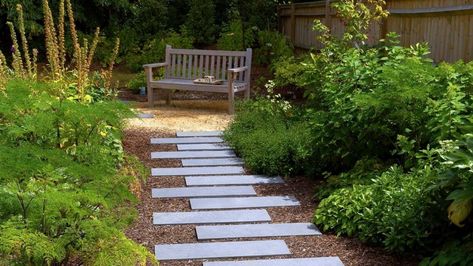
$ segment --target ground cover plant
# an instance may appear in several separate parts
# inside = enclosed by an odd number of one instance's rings
[[[134,218],[136,199],[129,187],[136,188],[144,174],[137,160],[124,154],[121,142],[122,120],[132,115],[128,107],[115,100],[115,92],[110,80],[114,62],[119,48],[119,40],[116,41],[109,65],[102,71],[90,73],[91,62],[99,39],[97,31],[90,45],[85,38],[80,46],[75,26],[71,2],[67,0],[59,3],[59,18],[54,19],[48,0],[43,0],[46,51],[48,64],[45,78],[38,78],[36,61],[38,53],[35,49],[31,55],[23,25],[23,6],[18,6],[19,33],[10,25],[13,46],[10,65],[4,55],[0,54],[0,243],[0,265],[55,265],[74,264],[97,265],[143,265],[147,262],[157,264],[153,255],[145,248],[128,239],[123,232]],[[69,19],[69,30],[74,48],[72,63],[66,62],[65,42],[65,19]],[[17,34],[21,41],[19,46]]]
[[[316,197],[320,202],[314,216],[314,222],[324,230],[359,238],[367,242],[383,246],[390,251],[402,253],[414,250],[424,258],[422,265],[467,265],[472,263],[473,239],[471,234],[473,196],[471,134],[473,130],[473,63],[434,63],[429,58],[428,44],[419,44],[408,47],[399,47],[397,34],[390,34],[375,47],[365,46],[366,32],[371,23],[387,15],[382,8],[384,1],[369,1],[365,3],[350,1],[341,1],[332,4],[347,27],[342,38],[332,37],[329,29],[317,21],[313,29],[319,31],[324,48],[304,57],[281,61],[275,68],[275,86],[296,85],[305,88],[306,102],[301,106],[289,108],[282,112],[270,113],[266,110],[281,110],[279,101],[273,98],[256,100],[243,106],[225,136],[254,171],[267,174],[296,174],[305,172],[317,178],[326,178],[326,185],[316,190]],[[296,120],[298,128],[304,128],[308,133],[291,134]],[[255,146],[257,142],[272,144]]]

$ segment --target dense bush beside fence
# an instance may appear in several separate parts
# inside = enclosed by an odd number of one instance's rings
[[[320,201],[313,221],[323,229],[342,235],[356,236],[367,242],[383,245],[391,251],[402,252],[415,250],[421,254],[435,256],[423,262],[428,265],[452,265],[459,261],[471,261],[473,188],[473,73],[473,63],[462,63],[432,65],[427,45],[419,44],[408,48],[400,47],[395,34],[391,34],[377,47],[363,46],[364,34],[370,20],[384,16],[375,6],[383,1],[373,1],[365,8],[353,5],[352,1],[339,1],[334,6],[349,27],[342,39],[333,38],[322,24],[316,24],[315,28],[320,31],[325,48],[307,57],[289,60],[276,66],[276,87],[290,84],[304,87],[307,101],[297,112],[289,112],[271,119],[263,112],[241,110],[230,128],[227,138],[246,161],[265,161],[273,151],[265,145],[259,146],[242,145],[240,139],[249,138],[248,143],[272,139],[274,125],[284,125],[294,121],[302,121],[310,132],[304,140],[312,142],[303,146],[305,157],[293,156],[292,149],[279,149],[272,164],[263,164],[253,168],[263,173],[299,174],[284,170],[307,165],[316,177],[327,177],[327,185],[317,190],[317,196]],[[284,139],[292,139],[291,129],[283,127],[277,135]],[[284,158],[302,158],[297,163]],[[353,10],[366,14],[358,18]],[[445,248],[434,254],[433,250]],[[263,115],[257,120],[258,112]],[[277,170],[271,165],[279,165]]]

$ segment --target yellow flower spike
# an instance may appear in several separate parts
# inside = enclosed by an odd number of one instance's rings
[[[448,208],[448,217],[452,223],[459,227],[465,227],[461,223],[468,217],[471,212],[473,208],[473,205],[472,200],[456,200],[452,202]]]

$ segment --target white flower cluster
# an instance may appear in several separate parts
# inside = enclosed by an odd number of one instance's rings
[[[276,94],[274,93],[274,89],[276,85],[274,81],[273,80],[269,80],[265,85],[265,87],[267,91],[267,98],[276,108],[285,111],[283,112],[287,112],[292,109],[291,103],[285,100],[284,100],[280,94]]]

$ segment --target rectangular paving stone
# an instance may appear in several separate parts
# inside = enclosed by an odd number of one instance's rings
[[[219,211],[211,211],[173,212],[153,213],[153,224],[158,225],[171,225],[194,224],[210,224],[233,223],[258,222],[270,222],[271,219],[267,211],[262,209],[258,209],[254,210],[241,210]]]
[[[172,198],[187,197],[191,198],[200,197],[220,197],[243,196],[253,196],[257,194],[252,186],[232,186],[216,187],[208,186],[206,187],[190,187],[168,188],[162,188],[152,189],[152,198]]]
[[[268,196],[266,197],[256,197],[222,198],[212,198],[194,199],[190,199],[191,208],[194,210],[209,209],[227,209],[250,208],[280,207],[293,206],[297,206],[301,204],[294,197],[288,196]]]
[[[143,119],[147,119],[154,118],[154,115],[152,114],[144,113],[140,113],[136,115],[138,116],[136,117]]]
[[[238,238],[265,237],[273,237],[296,236],[303,236],[322,235],[313,223],[289,223],[287,224],[253,224],[231,225],[207,226],[196,226],[197,238],[200,240],[223,239]]]
[[[217,262],[219,261],[211,262],[204,262],[202,266],[342,266],[344,265],[341,260],[337,257],[317,257],[315,258],[305,258],[283,259],[255,260],[233,261],[225,261]]]
[[[218,137],[222,135],[224,133],[221,131],[192,131],[188,132],[177,132],[176,135],[178,137]]]
[[[198,158],[225,158],[234,157],[236,156],[234,152],[230,150],[224,150],[220,151],[174,151],[156,152],[152,152],[151,154],[151,158],[154,159],[175,159]]]
[[[180,151],[192,151],[199,150],[197,151],[210,150],[227,150],[231,149],[231,147],[223,143],[212,143],[207,144],[203,143],[205,144],[179,144],[177,145],[177,149]]]
[[[275,256],[280,255],[290,255],[291,253],[284,241],[280,240],[267,240],[263,241],[239,241],[225,242],[203,243],[181,244],[175,244],[155,245],[155,253],[158,260],[173,260],[196,259],[226,258],[245,257]]]
[[[186,176],[185,178],[187,186],[195,186],[228,185],[242,185],[265,184],[280,184],[285,182],[281,177],[269,177],[254,175],[220,175],[218,176]]]
[[[151,140],[151,144],[184,144],[203,143],[220,143],[224,141],[222,138],[218,137],[188,137],[184,138],[152,138]]]
[[[244,174],[244,169],[240,166],[215,166],[211,167],[190,167],[168,168],[152,168],[152,176],[177,176],[198,175],[214,175],[237,174]]]
[[[244,163],[241,159],[237,158],[216,158],[212,159],[183,159],[181,164],[185,167],[192,166],[220,166],[239,165],[243,165]]]

